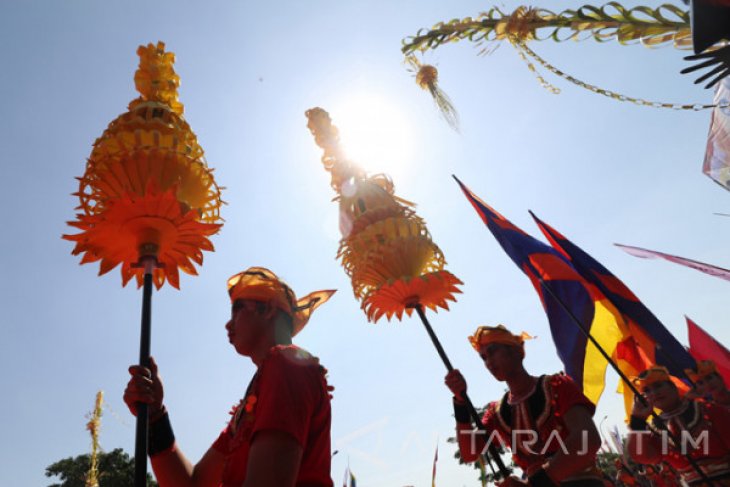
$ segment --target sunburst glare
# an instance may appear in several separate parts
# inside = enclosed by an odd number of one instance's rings
[[[335,124],[339,127],[341,142],[349,158],[371,174],[383,172],[395,177],[409,166],[413,157],[413,139],[408,119],[397,105],[380,96],[372,94],[362,94],[351,96],[336,105],[331,112]]]

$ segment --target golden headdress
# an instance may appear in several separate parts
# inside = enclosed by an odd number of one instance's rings
[[[504,325],[500,324],[496,326],[482,326],[478,327],[473,336],[468,337],[469,341],[474,349],[479,351],[480,347],[489,344],[496,343],[522,347],[525,340],[534,338],[525,332],[516,335],[512,334]]]
[[[293,327],[292,335],[296,335],[305,326],[314,310],[329,299],[337,291],[333,290],[326,290],[316,291],[298,299],[289,286],[271,271],[262,267],[252,267],[229,278],[227,283],[228,291],[232,303],[239,299],[248,299],[269,302],[292,317]]]
[[[642,372],[632,380],[634,384],[641,389],[643,389],[657,382],[672,381],[671,377],[667,368],[663,366],[655,365]]]

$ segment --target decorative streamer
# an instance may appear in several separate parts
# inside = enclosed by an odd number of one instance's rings
[[[576,10],[568,9],[557,14],[547,9],[520,6],[508,15],[495,7],[475,18],[469,17],[438,23],[425,33],[422,28],[415,36],[404,38],[402,50],[409,65],[422,66],[415,58],[415,53],[423,53],[449,43],[465,40],[479,44],[506,40],[517,50],[518,54],[543,87],[555,95],[561,91],[541,76],[533,62],[538,64],[553,74],[579,87],[609,98],[642,106],[680,110],[702,110],[716,107],[716,104],[681,104],[651,101],[618,93],[580,80],[560,70],[542,58],[526,45],[530,41],[551,39],[558,42],[570,40],[579,41],[591,38],[599,42],[617,41],[622,44],[640,43],[650,48],[670,44],[679,49],[691,49],[692,43],[689,13],[673,5],[663,4],[656,8],[641,6],[627,8],[616,2],[609,2],[601,7],[585,5]],[[452,106],[445,104],[438,98],[444,94],[439,88],[436,92],[426,85],[445,119],[449,121],[449,113],[456,113]],[[432,66],[424,65],[418,72]],[[418,86],[424,87],[417,77]]]
[[[474,18],[470,17],[437,23],[429,30],[422,29],[403,40],[402,52],[406,55],[432,50],[444,44],[465,40],[478,43],[482,42],[508,40],[512,38],[525,42],[533,40],[552,40],[558,42],[585,40],[591,38],[599,42],[617,41],[622,44],[640,43],[650,48],[670,43],[680,49],[690,49],[692,45],[689,12],[673,5],[665,3],[656,8],[641,6],[627,8],[616,2],[609,2],[601,7],[585,5],[575,10],[567,9],[557,14],[547,9],[521,6],[511,13],[505,13],[496,6]]]
[[[652,101],[625,95],[584,82],[560,70],[549,63],[527,46],[524,41],[516,40],[512,40],[513,46],[517,49],[518,53],[528,67],[536,76],[542,86],[554,94],[559,94],[560,90],[543,79],[537,72],[535,68],[527,58],[530,57],[543,67],[555,75],[579,87],[600,95],[619,101],[632,103],[640,106],[644,106],[656,108],[663,108],[675,110],[686,110],[699,111],[718,107],[723,108],[727,107],[728,103],[720,104],[680,104]]]

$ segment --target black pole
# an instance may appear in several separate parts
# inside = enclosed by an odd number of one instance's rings
[[[644,479],[639,477],[638,473],[633,469],[625,462],[624,463],[623,459],[619,461],[621,464],[631,477],[635,479],[640,486],[645,486],[646,484],[644,481]]]
[[[420,303],[413,306],[416,310],[431,340],[448,371],[451,372],[453,368],[451,363],[425,315],[423,307]],[[495,446],[490,442],[488,449],[490,455],[494,460],[500,472],[506,478],[510,476],[509,472],[501,459]],[[479,429],[483,431],[485,430],[478,413],[466,393],[463,393],[462,396],[466,403],[468,409],[473,420]],[[486,460],[490,460],[489,455]]]
[[[155,256],[143,256],[140,260],[140,266],[144,266],[144,278],[140,341],[139,364],[144,367],[150,367],[151,318],[151,309],[153,278],[152,274],[156,263]],[[143,403],[137,403],[135,450],[135,460],[134,487],[146,487],[147,483],[148,424],[148,405]]]
[[[573,322],[577,325],[581,332],[590,340],[634,394],[641,401],[643,405],[648,406],[647,402],[643,395],[638,391],[634,385],[619,368],[602,347],[567,306],[554,292],[548,284],[538,275],[538,279],[542,286],[569,316]],[[704,482],[711,487],[715,485],[700,468],[690,454],[684,453],[685,457],[693,468],[700,476]],[[667,429],[667,433],[669,433],[673,441],[677,444],[677,438]],[[655,416],[652,410],[652,416]]]

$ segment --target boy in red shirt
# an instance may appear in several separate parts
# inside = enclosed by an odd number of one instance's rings
[[[499,483],[502,487],[524,486],[601,487],[605,486],[595,465],[595,456],[600,444],[600,437],[592,420],[595,407],[582,393],[570,377],[562,374],[532,376],[523,368],[525,334],[515,336],[503,326],[481,326],[469,340],[495,379],[506,383],[509,389],[501,400],[489,404],[482,420],[487,434],[475,434],[462,396],[466,391],[466,382],[458,370],[454,370],[446,376],[445,383],[454,395],[454,404],[458,441],[462,459],[467,462],[475,461],[488,440],[495,441],[494,435],[512,451],[514,461],[527,476],[525,480],[512,476]]]
[[[163,403],[163,388],[153,359],[150,370],[139,366],[130,367],[131,378],[125,391],[124,400],[134,415],[137,402],[148,403],[150,418],[149,452],[152,466],[159,485],[165,487],[333,487],[330,475],[330,432],[331,414],[329,388],[326,381],[326,371],[315,357],[292,344],[291,340],[306,324],[312,312],[332,295],[335,291],[317,291],[297,300],[292,290],[272,272],[265,268],[253,267],[228,279],[228,290],[232,305],[232,318],[226,325],[229,340],[239,354],[249,357],[258,368],[244,397],[232,412],[232,420],[199,462],[193,466],[175,443],[168,415]]]

